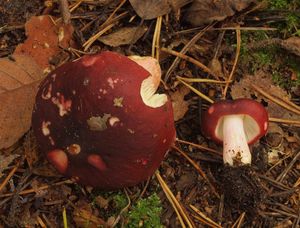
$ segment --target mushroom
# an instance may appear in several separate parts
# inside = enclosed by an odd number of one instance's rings
[[[155,93],[158,87],[160,78],[160,68],[158,62],[150,57],[139,58],[135,57],[130,58],[116,53],[106,51],[95,55],[85,56],[76,61],[64,64],[53,71],[44,79],[39,88],[32,117],[32,126],[41,151],[46,154],[48,159],[58,171],[80,183],[104,189],[115,189],[134,185],[146,179],[153,174],[160,164],[175,138],[175,132],[172,107],[167,95]]]
[[[259,102],[249,99],[237,99],[232,101],[226,100],[217,102],[210,106],[207,111],[203,113],[202,120],[202,131],[204,135],[218,143],[223,143],[223,159],[224,163],[233,166],[238,166],[251,164],[251,153],[248,144],[253,144],[266,133],[268,126],[268,114],[265,108]]]

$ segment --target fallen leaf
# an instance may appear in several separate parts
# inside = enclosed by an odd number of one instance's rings
[[[139,16],[144,19],[153,19],[163,15],[168,14],[171,10],[171,5],[170,5],[168,0],[146,0],[142,1],[138,0],[129,0],[133,8],[138,15]]]
[[[14,61],[7,58],[0,59],[0,132],[0,148],[7,148],[17,141],[30,128],[31,120],[31,115],[38,86],[43,76],[42,70],[31,57],[22,55],[14,55]]]
[[[250,5],[250,3],[254,2],[254,0],[194,0],[194,1],[188,10],[186,16],[187,21],[191,23],[191,24],[195,26],[199,26],[205,24],[210,23],[214,21],[221,21],[225,19],[227,17],[232,16],[234,15],[236,11],[240,11],[244,9]]]
[[[73,214],[73,219],[76,225],[76,227],[87,227],[87,225],[91,228],[96,228],[100,226],[107,227],[107,226],[106,222],[102,219],[94,215],[93,211],[90,205],[87,203],[83,201],[79,201],[74,209]]]
[[[2,173],[16,158],[20,156],[16,154],[6,155],[2,155],[0,154],[0,179],[3,175],[3,173]]]
[[[100,37],[99,40],[100,41],[105,44],[109,46],[116,47],[123,45],[129,44],[133,44],[142,37],[147,30],[148,29],[146,26],[142,26],[140,27],[125,27],[118,30],[108,35]]]
[[[19,44],[16,48],[14,55],[22,54],[31,56],[41,68],[45,71],[49,71],[49,61],[52,57],[61,52],[61,47],[66,48],[70,47],[72,32],[73,34],[73,28],[70,24],[68,25],[63,25],[62,22],[57,22],[55,25],[54,19],[49,16],[46,15],[42,16],[33,16],[30,20],[26,22],[25,27],[27,38],[23,44]]]
[[[245,75],[240,81],[235,83],[231,88],[231,95],[233,99],[242,98],[251,98],[255,97],[258,102],[263,102],[261,101],[267,102],[267,108],[269,116],[278,118],[289,119],[299,120],[299,116],[291,112],[269,100],[251,88],[251,84],[257,86],[267,92],[271,95],[280,99],[285,99],[289,101],[290,97],[288,93],[278,86],[274,85],[270,74],[266,73],[262,71],[258,71],[255,75]]]
[[[184,97],[190,92],[189,88],[185,87],[187,86],[181,86],[183,87],[179,87],[179,89],[170,95],[172,103],[174,115],[174,121],[178,121],[179,119],[183,118],[185,114],[188,110],[189,102],[187,101],[185,101]]]
[[[300,37],[291,37],[287,39],[283,41],[282,40],[281,46],[288,51],[298,56],[300,56]]]

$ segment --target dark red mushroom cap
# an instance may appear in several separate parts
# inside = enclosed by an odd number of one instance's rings
[[[203,134],[207,137],[219,143],[223,143],[223,117],[229,115],[242,115],[243,117],[244,130],[248,144],[254,143],[266,133],[268,126],[268,114],[265,108],[258,102],[250,99],[242,98],[241,99],[231,100],[223,100],[215,103],[210,106],[207,111],[204,112],[202,116],[201,126]]]
[[[32,118],[32,126],[41,150],[46,154],[50,162],[63,174],[85,185],[97,186],[102,189],[114,189],[134,185],[146,179],[153,174],[160,164],[175,138],[172,105],[166,95],[153,95],[156,89],[151,86],[151,76],[149,72],[132,60],[122,55],[111,52],[102,52],[101,54],[86,56],[74,62],[66,63],[49,74],[41,84],[37,96]],[[147,99],[152,100],[148,104]]]

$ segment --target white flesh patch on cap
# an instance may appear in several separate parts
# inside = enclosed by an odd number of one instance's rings
[[[42,98],[45,100],[47,100],[51,98],[52,87],[52,83],[51,85],[50,83],[48,87],[43,89],[42,94]]]
[[[50,121],[43,121],[42,124],[42,129],[41,127],[43,135],[46,136],[50,135],[50,129],[48,128],[51,123]]]
[[[117,123],[121,121],[120,120],[118,117],[113,117],[115,116],[109,118],[109,122],[110,126],[114,127],[113,126]]]
[[[251,116],[247,115],[240,115],[243,116],[243,125],[247,142],[249,142],[251,141],[261,132],[257,123]],[[223,140],[223,125],[224,117],[220,118],[216,127],[215,134],[218,139]]]
[[[96,61],[98,58],[97,56],[86,56],[88,57],[83,57],[81,60],[82,64],[86,67],[92,66]]]
[[[64,96],[59,93],[57,93],[57,99],[56,97],[52,97],[52,103],[56,105],[59,109],[59,115],[62,116],[66,115],[67,114],[71,111],[72,100],[68,100],[64,98]]]
[[[140,90],[140,94],[145,105],[149,106],[150,107],[155,108],[163,106],[167,101],[168,99],[166,95],[164,94],[155,94],[157,87],[155,87],[155,83],[153,82],[154,80],[152,76],[150,76],[142,82],[141,88]]]
[[[150,73],[150,76],[143,81],[141,87],[140,92],[143,102],[148,106],[154,108],[160,107],[166,103],[168,99],[166,95],[164,94],[155,94],[156,91],[160,83],[161,75],[161,70],[158,61],[154,58],[150,57],[130,56],[129,58],[134,61],[141,66]]]
[[[87,121],[88,127],[89,125],[90,130],[95,131],[102,131],[106,129],[107,129],[107,122],[108,120],[111,116],[111,114],[106,114],[106,113],[102,116],[104,117],[98,116],[94,116],[90,117]]]

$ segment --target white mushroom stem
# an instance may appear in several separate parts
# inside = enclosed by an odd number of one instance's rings
[[[223,122],[223,158],[224,164],[227,164],[231,166],[237,166],[251,164],[251,155],[246,136],[244,130],[243,115],[229,115],[224,117]]]

